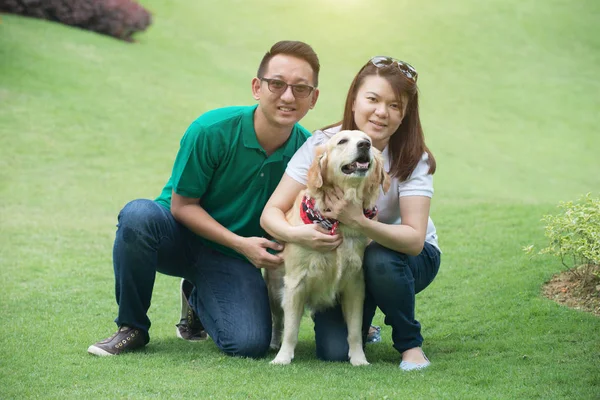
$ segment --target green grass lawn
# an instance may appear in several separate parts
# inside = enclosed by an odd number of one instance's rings
[[[600,319],[556,304],[539,295],[542,284],[562,268],[560,261],[545,257],[527,258],[520,249],[528,244],[544,245],[541,215],[555,211],[557,202],[600,191],[600,3],[595,1],[463,0],[453,2],[380,0],[308,0],[291,4],[265,0],[204,2],[151,0],[141,2],[154,13],[154,23],[134,44],[45,21],[2,15],[0,26],[0,275],[0,398],[250,398],[597,399],[600,392]],[[340,119],[345,93],[357,69],[373,55],[386,54],[410,61],[419,71],[422,116],[427,140],[438,162],[432,212],[444,251],[440,273],[430,288],[418,296],[417,312],[426,341],[423,347],[434,364],[425,371],[405,375],[397,368],[400,358],[391,346],[390,327],[383,326],[383,342],[366,348],[371,367],[354,368],[348,363],[324,363],[316,360],[311,320],[304,317],[296,358],[290,367],[269,366],[273,354],[259,361],[222,356],[212,342],[189,344],[174,337],[179,314],[178,279],[158,276],[150,314],[152,340],[144,351],[108,359],[88,356],[86,347],[114,331],[115,305],[111,254],[117,213],[131,198],[155,198],[168,178],[179,140],[189,123],[206,110],[226,105],[253,104],[249,85],[263,54],[274,41],[295,38],[312,44],[322,60],[320,101],[302,123],[311,130]],[[381,313],[374,322],[384,324]]]

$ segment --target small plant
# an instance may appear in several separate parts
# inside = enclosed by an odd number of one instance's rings
[[[560,202],[558,206],[563,211],[557,215],[546,215],[541,219],[545,224],[545,235],[549,240],[548,246],[540,250],[537,254],[549,254],[560,258],[561,262],[574,274],[582,279],[584,286],[595,280],[599,280],[598,271],[600,264],[600,198],[593,198],[589,192],[587,195],[581,197],[576,201]],[[534,252],[534,246],[530,245],[522,249],[530,254]]]

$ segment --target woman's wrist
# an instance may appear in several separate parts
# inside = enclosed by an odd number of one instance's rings
[[[363,214],[363,215],[359,216],[353,223],[355,228],[361,230],[361,233],[366,234],[366,233],[369,229],[371,227],[371,223],[375,221],[368,218]]]
[[[279,242],[290,242],[290,232],[292,227],[287,220],[283,211],[274,207],[265,209],[261,218],[261,225],[273,238]]]
[[[290,225],[286,220],[283,221],[286,223],[279,224],[276,230],[270,229],[269,228],[268,233],[277,241],[282,243],[295,242],[296,238],[294,226]]]

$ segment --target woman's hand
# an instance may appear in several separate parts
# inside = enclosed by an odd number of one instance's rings
[[[294,238],[293,242],[307,248],[321,252],[326,252],[331,251],[338,247],[342,243],[343,239],[339,233],[333,235],[326,229],[317,224],[303,224],[305,225],[293,226],[293,232]]]
[[[325,203],[329,211],[322,212],[323,217],[339,220],[342,224],[355,229],[359,228],[361,220],[365,218],[363,208],[362,210],[362,205],[355,204],[348,202],[344,199],[343,191],[336,187],[334,191],[325,195]]]

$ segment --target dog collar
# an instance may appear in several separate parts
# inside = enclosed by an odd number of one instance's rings
[[[319,224],[329,231],[330,235],[334,235],[337,234],[339,224],[339,220],[324,217],[319,211],[315,209],[315,200],[306,195],[305,195],[302,200],[300,207],[300,214],[302,221],[306,224]],[[363,209],[363,213],[367,218],[372,219],[377,215],[378,211],[377,207],[375,206],[371,209]]]

